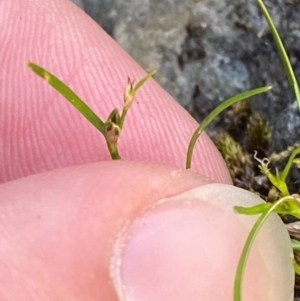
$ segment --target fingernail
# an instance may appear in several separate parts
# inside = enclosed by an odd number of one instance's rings
[[[233,209],[234,205],[251,206],[263,201],[257,196],[247,191],[223,184],[209,184],[186,192],[180,195],[161,200],[135,221],[121,233],[116,244],[111,267],[113,281],[118,294],[122,301],[209,301],[216,300],[233,301],[233,288],[236,269],[242,248],[250,229],[257,217],[236,214]],[[262,301],[292,300],[293,292],[293,269],[290,258],[292,252],[288,235],[280,219],[274,215],[267,222],[254,245],[250,255],[245,277],[244,292],[244,300],[251,301]]]

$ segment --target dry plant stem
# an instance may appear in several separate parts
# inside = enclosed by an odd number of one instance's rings
[[[282,151],[279,153],[274,153],[269,156],[269,160],[272,162],[275,162],[280,161],[286,158],[291,155],[291,154],[296,148],[300,147],[300,143],[298,142],[297,141],[294,145],[290,146],[286,149]]]

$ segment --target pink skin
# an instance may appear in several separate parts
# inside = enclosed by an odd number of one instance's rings
[[[31,60],[45,67],[61,78],[69,85],[105,120],[114,108],[121,108],[123,93],[128,77],[139,80],[145,73],[101,28],[72,3],[60,0],[45,1],[41,0],[9,0],[0,2],[0,27],[7,29],[0,32],[1,49],[0,51],[1,63],[0,127],[2,150],[0,160],[0,183],[24,176],[71,165],[101,161],[110,159],[104,139],[94,127],[90,124],[60,95],[26,66],[27,61]],[[149,81],[140,92],[126,120],[119,147],[123,159],[131,159],[155,161],[184,167],[188,143],[197,124],[155,81]],[[193,169],[217,181],[230,183],[228,172],[221,157],[207,136],[203,135],[195,151]]]
[[[150,81],[142,88],[127,118],[119,146],[122,157],[127,160],[140,160],[164,163],[177,167],[152,163],[103,162],[91,164],[86,163],[110,160],[103,137],[65,100],[26,66],[28,59],[45,67],[69,84],[104,120],[115,107],[121,108],[123,91],[128,77],[140,79],[145,73],[102,29],[78,8],[67,0],[2,0],[0,4],[0,36],[1,88],[0,99],[0,184],[0,228],[0,301],[90,300],[117,301],[116,293],[109,275],[109,265],[113,244],[124,220],[132,220],[151,204],[163,197],[169,197],[209,182],[202,174],[216,182],[231,183],[230,178],[222,158],[206,135],[202,136],[196,148],[192,168],[195,172],[181,170],[180,177],[172,176],[174,171],[184,167],[188,142],[197,124],[156,82]]]
[[[157,199],[174,195],[207,182],[204,178],[195,173],[183,172],[181,177],[173,177],[171,172],[175,168],[149,163],[117,162],[104,162],[95,164],[83,165],[25,178],[3,184],[0,191],[2,200],[1,205],[0,230],[3,235],[0,247],[0,300],[27,300],[95,300],[112,301],[117,299],[109,275],[109,267],[113,244],[120,230],[125,219],[132,219]],[[71,171],[73,177],[69,177]]]

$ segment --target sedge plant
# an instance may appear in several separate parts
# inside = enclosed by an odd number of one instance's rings
[[[118,148],[118,140],[122,131],[127,113],[131,106],[138,90],[144,85],[146,81],[152,77],[157,72],[154,70],[149,73],[143,78],[135,84],[134,81],[129,78],[124,92],[123,101],[123,107],[121,113],[116,108],[112,110],[105,122],[68,86],[64,82],[49,71],[33,62],[28,62],[28,66],[39,76],[48,82],[51,86],[68,100],[91,124],[95,126],[104,137],[112,159],[121,159]]]
[[[282,172],[276,171],[275,175],[268,169],[269,159],[260,160],[255,157],[258,161],[261,172],[265,174],[273,185],[280,193],[281,197],[275,203],[264,203],[248,208],[237,206],[234,209],[237,213],[249,215],[260,214],[260,215],[250,232],[245,244],[238,264],[234,286],[234,301],[243,301],[242,292],[244,275],[247,262],[251,249],[256,237],[264,223],[272,212],[287,215],[292,215],[300,219],[300,196],[290,194],[286,181],[289,172],[293,164],[300,164],[296,157],[300,152],[300,146],[293,151],[289,159],[287,164]],[[33,62],[29,62],[28,65],[36,74],[45,80],[57,91],[61,94],[91,123],[97,128],[104,137],[112,159],[121,159],[120,153],[118,147],[118,140],[124,125],[125,118],[133,102],[137,92],[155,73],[155,70],[149,73],[143,78],[135,84],[133,80],[129,79],[124,91],[122,111],[114,108],[104,122],[79,96],[60,79],[49,71]],[[270,86],[264,86],[238,94],[224,101],[211,112],[203,121],[191,138],[188,148],[186,160],[186,169],[191,167],[194,148],[200,136],[213,120],[227,108],[240,101],[268,91],[273,87]],[[276,43],[289,82],[294,91],[299,108],[300,108],[300,93],[299,86],[289,59],[280,37],[272,19],[263,1],[257,0]],[[291,244],[295,250],[300,250],[300,241],[292,239]],[[294,260],[294,265],[296,273],[300,274],[300,267]]]

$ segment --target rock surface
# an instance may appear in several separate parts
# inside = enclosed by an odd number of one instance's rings
[[[256,97],[252,102],[253,110],[262,114],[268,118],[275,131],[273,142],[273,148],[278,151],[298,140],[300,129],[298,108],[294,105],[295,97],[287,82],[283,67],[271,34],[256,1],[236,0],[209,0],[205,1],[191,0],[182,1],[178,0],[81,0],[83,9],[89,14],[110,34],[148,71],[159,67],[159,72],[156,78],[165,89],[186,108],[194,114],[200,122],[208,112],[223,100],[237,93],[256,87],[268,84],[273,85],[273,90],[267,94]],[[300,4],[298,0],[267,0],[266,4],[284,41],[298,78],[300,78]],[[281,135],[288,130],[288,138]]]
[[[83,4],[82,0],[71,0],[71,1],[80,7],[83,8],[84,5]]]
[[[159,69],[156,79],[164,88],[200,121],[223,100],[245,90],[270,84],[274,88],[266,94],[255,97],[251,102],[253,111],[261,114],[267,118],[274,129],[270,152],[283,150],[299,141],[300,127],[300,116],[293,91],[289,85],[275,43],[256,1],[238,0],[136,0],[74,0],[89,14],[133,56],[146,70]],[[297,76],[300,80],[300,0],[266,0],[265,2],[284,42]],[[220,132],[225,126],[221,119],[209,127],[208,133]]]

